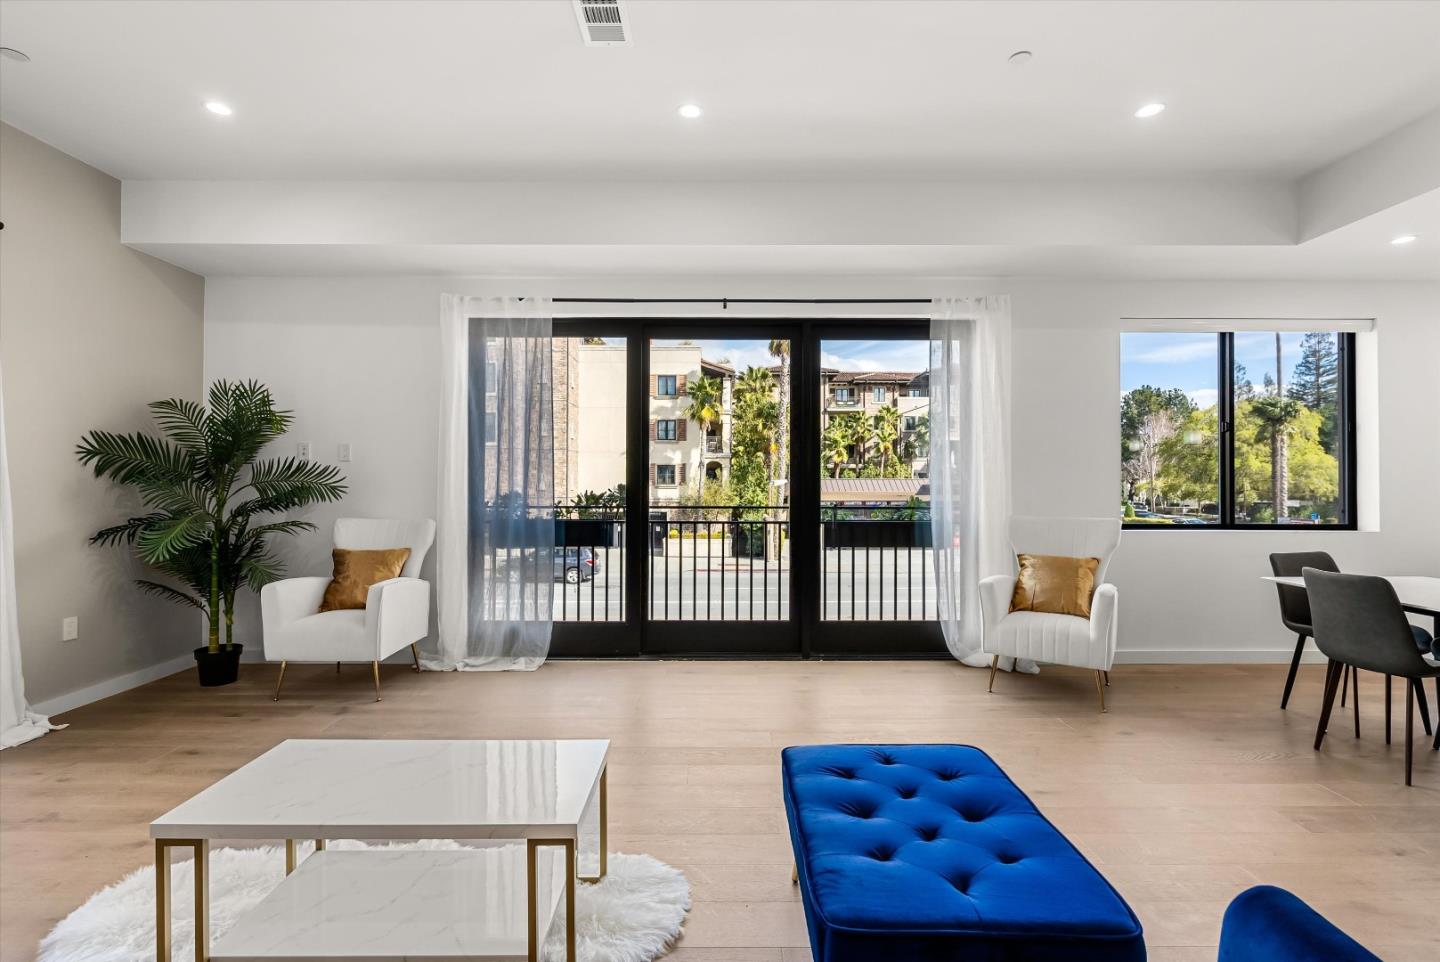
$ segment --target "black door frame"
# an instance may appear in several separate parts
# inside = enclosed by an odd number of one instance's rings
[[[742,658],[949,658],[938,621],[822,621],[820,594],[820,380],[821,339],[885,340],[930,339],[927,320],[881,316],[861,318],[711,318],[590,316],[554,320],[554,336],[624,338],[627,347],[626,388],[625,620],[612,622],[555,622],[550,656],[562,658],[629,657]],[[694,339],[787,337],[791,338],[790,545],[790,621],[650,621],[647,617],[649,507],[648,448],[650,338]]]

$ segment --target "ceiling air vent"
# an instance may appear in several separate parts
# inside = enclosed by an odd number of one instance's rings
[[[584,42],[588,46],[601,46],[624,45],[630,43],[623,0],[572,0]]]

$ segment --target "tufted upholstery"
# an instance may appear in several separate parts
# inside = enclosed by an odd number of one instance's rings
[[[864,960],[1015,962],[1064,959],[1068,962],[1143,962],[1145,951],[1140,923],[1120,896],[983,751],[971,747],[952,745],[831,745],[786,748],[782,754],[783,791],[815,962],[858,962]]]

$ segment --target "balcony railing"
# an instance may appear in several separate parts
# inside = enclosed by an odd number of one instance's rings
[[[821,509],[821,619],[829,621],[889,621],[934,620],[938,618],[935,563],[928,508],[905,506],[845,507],[824,504]]]
[[[704,452],[707,454],[724,454],[728,453],[725,448],[723,438],[711,436],[706,436],[704,446]]]
[[[787,507],[721,506],[655,508],[651,511],[649,525],[648,617],[653,621],[783,621],[789,619],[789,524]]]

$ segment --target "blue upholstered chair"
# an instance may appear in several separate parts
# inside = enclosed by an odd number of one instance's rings
[[[1290,892],[1273,886],[1262,885],[1253,887],[1239,894],[1225,911],[1217,962],[1381,962],[1377,957]]]

